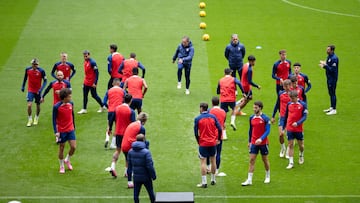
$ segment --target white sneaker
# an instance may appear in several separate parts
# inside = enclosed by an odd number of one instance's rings
[[[240,185],[245,186],[247,186],[252,185],[252,181],[248,179]]]
[[[233,129],[235,132],[237,129],[235,123],[231,123],[230,125]]]
[[[279,155],[282,159],[284,157],[286,152],[286,148],[282,148],[280,151]]]
[[[27,125],[25,126],[30,127],[31,127],[32,123],[32,119],[28,119]]]
[[[264,183],[266,184],[270,183],[270,177],[265,177]]]
[[[299,158],[299,164],[303,164],[304,162],[304,158],[305,157],[301,156]]]
[[[331,107],[329,108],[322,111],[326,113],[327,113],[331,111],[332,110],[334,109]]]
[[[186,95],[189,95],[190,93],[189,89],[186,89],[185,92]]]
[[[78,112],[76,113],[81,114],[86,114],[87,112],[87,110],[86,109],[82,109]]]
[[[101,106],[97,112],[100,113],[104,112],[107,108],[104,106],[102,108]]]
[[[178,82],[177,87],[177,89],[181,89],[181,82]]]
[[[289,163],[289,165],[285,168],[287,169],[291,169],[295,166],[294,165],[293,163]]]
[[[328,115],[336,115],[337,113],[336,109],[332,109],[332,110],[325,114]]]
[[[109,148],[110,149],[116,149],[117,148],[116,145],[112,144],[111,144]]]

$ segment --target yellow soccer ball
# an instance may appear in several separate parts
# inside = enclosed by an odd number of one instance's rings
[[[202,9],[206,7],[206,6],[205,2],[200,2],[199,5],[200,8]]]
[[[205,29],[206,27],[206,23],[205,22],[201,22],[199,26],[201,30],[202,29]]]
[[[204,11],[200,11],[199,13],[200,17],[205,17],[206,16],[206,12]]]
[[[205,41],[209,41],[210,39],[210,38],[209,34],[204,34],[202,37],[203,40]]]

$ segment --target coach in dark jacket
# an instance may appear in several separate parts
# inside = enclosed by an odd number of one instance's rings
[[[150,151],[146,147],[145,141],[145,137],[142,133],[136,136],[136,142],[132,143],[132,149],[128,153],[128,166],[131,171],[133,171],[134,189],[134,202],[137,203],[139,202],[139,195],[141,187],[143,184],[148,192],[151,203],[155,202],[155,197],[152,180],[156,180],[156,173],[154,168],[153,163],[152,157]]]

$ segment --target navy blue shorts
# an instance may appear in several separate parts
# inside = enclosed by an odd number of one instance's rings
[[[230,106],[231,110],[235,110],[234,109],[236,105],[236,102],[221,102],[220,107],[222,109],[227,113],[229,111],[228,109]]]
[[[142,99],[132,99],[130,106],[130,108],[132,108],[134,110],[141,109],[142,107]]]
[[[58,143],[65,143],[66,141],[75,140],[76,140],[75,132],[74,130],[69,132],[64,132],[60,133],[60,137],[59,138]]]
[[[116,144],[117,148],[121,148],[123,137],[124,136],[117,135],[115,136]]]
[[[283,125],[285,121],[285,117],[279,117],[278,124],[278,126],[283,126]]]
[[[303,132],[289,132],[288,130],[287,135],[287,139],[290,140],[296,139],[297,140],[304,140],[304,137]]]
[[[206,147],[199,146],[199,158],[203,159],[204,158],[211,157],[216,155],[216,146],[212,146]]]
[[[109,130],[111,131],[112,130],[112,126],[115,120],[115,112],[108,112],[108,118]]]
[[[41,98],[40,94],[32,93],[33,92],[28,92],[27,95],[27,102],[31,102],[35,100],[36,105],[37,104],[40,104],[40,100]]]
[[[249,149],[249,153],[252,154],[258,154],[260,150],[261,155],[268,155],[269,153],[269,148],[267,144],[265,145],[257,145],[251,144]]]

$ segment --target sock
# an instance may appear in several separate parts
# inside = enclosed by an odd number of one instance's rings
[[[106,137],[105,141],[109,141],[110,137],[108,133],[106,133]]]
[[[207,165],[207,171],[210,171],[211,170],[211,166],[209,165]]]
[[[223,131],[223,139],[227,139],[227,136],[225,128]]]
[[[282,143],[281,145],[281,149],[286,149],[285,143]]]
[[[113,161],[111,164],[111,169],[114,170],[115,170],[115,165],[117,164]]]
[[[64,160],[63,159],[59,159],[59,161],[60,167],[64,167]]]
[[[254,173],[248,173],[248,180],[252,181],[252,178]]]
[[[202,175],[202,184],[207,184],[207,178],[205,174],[203,177]]]
[[[32,116],[28,116],[28,119],[31,120],[32,120]]]
[[[289,157],[289,164],[293,164],[292,165],[294,164],[293,159],[293,157]]]
[[[65,159],[65,163],[66,162],[70,161],[70,157],[72,157],[68,154],[67,154]]]
[[[39,115],[35,115],[35,119],[38,120],[39,119]]]
[[[235,124],[236,115],[235,117],[235,115],[231,115],[231,123],[234,124]]]
[[[270,177],[270,170],[266,170],[265,173],[266,171],[266,177]]]
[[[211,174],[211,181],[216,181],[215,178],[215,174]]]
[[[111,145],[116,146],[116,140],[115,136],[112,137],[112,141]]]
[[[304,151],[301,152],[300,150],[299,156],[304,157]]]
[[[216,169],[215,175],[216,174],[220,173],[219,172],[219,169]]]

